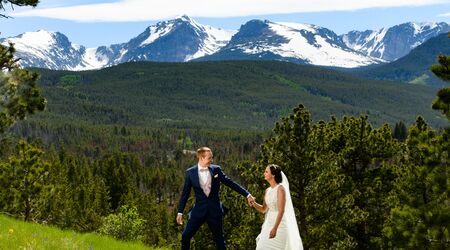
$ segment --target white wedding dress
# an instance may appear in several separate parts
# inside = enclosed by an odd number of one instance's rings
[[[257,250],[303,250],[302,242],[300,236],[295,216],[289,189],[289,183],[283,172],[282,177],[283,181],[278,185],[273,188],[269,187],[264,198],[267,206],[267,210],[265,214],[265,219],[260,234],[256,237]],[[277,198],[278,194],[278,189],[281,184],[285,187],[286,197],[285,212],[279,226],[275,237],[271,239],[269,237],[270,232],[275,224],[278,214]]]

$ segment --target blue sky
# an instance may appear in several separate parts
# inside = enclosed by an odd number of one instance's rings
[[[7,19],[0,19],[0,37],[15,36],[27,31],[35,31],[41,29],[61,32],[66,35],[72,42],[89,47],[93,47],[125,42],[141,33],[149,26],[159,21],[173,18],[179,15],[186,14],[200,23],[227,29],[239,29],[240,25],[252,19],[266,19],[274,21],[306,23],[318,25],[332,30],[338,34],[346,33],[351,30],[375,30],[410,21],[424,22],[435,21],[450,23],[450,0],[276,0],[162,0],[42,0],[37,8],[15,7],[13,11],[8,5],[2,13],[14,17]]]

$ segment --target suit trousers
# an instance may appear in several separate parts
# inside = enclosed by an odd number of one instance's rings
[[[195,218],[191,217],[188,221],[185,229],[182,234],[182,241],[181,239],[182,250],[190,250],[190,243],[191,239],[202,225],[206,222],[211,231],[212,232],[217,249],[222,250],[226,250],[226,245],[223,233],[223,216],[217,217],[212,217],[207,213],[205,217],[201,218]]]

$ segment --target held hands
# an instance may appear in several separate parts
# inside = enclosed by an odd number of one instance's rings
[[[254,198],[251,194],[247,197],[248,204],[250,207],[254,207],[254,203],[256,202],[255,200],[255,196]]]

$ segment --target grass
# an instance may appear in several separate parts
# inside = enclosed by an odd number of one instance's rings
[[[38,223],[29,223],[9,217],[4,215],[0,215],[0,249],[25,249],[29,250],[34,249],[44,250],[47,249],[51,250],[58,249],[82,249],[89,250],[106,249],[110,250],[119,249],[154,250],[157,248],[151,248],[140,242],[127,242],[119,241],[110,237],[102,236],[95,233],[80,233],[70,230],[62,230],[55,227],[37,224]]]
[[[409,82],[411,84],[423,85],[427,85],[427,82],[430,77],[426,74],[425,74],[421,75],[421,76],[414,79]]]

